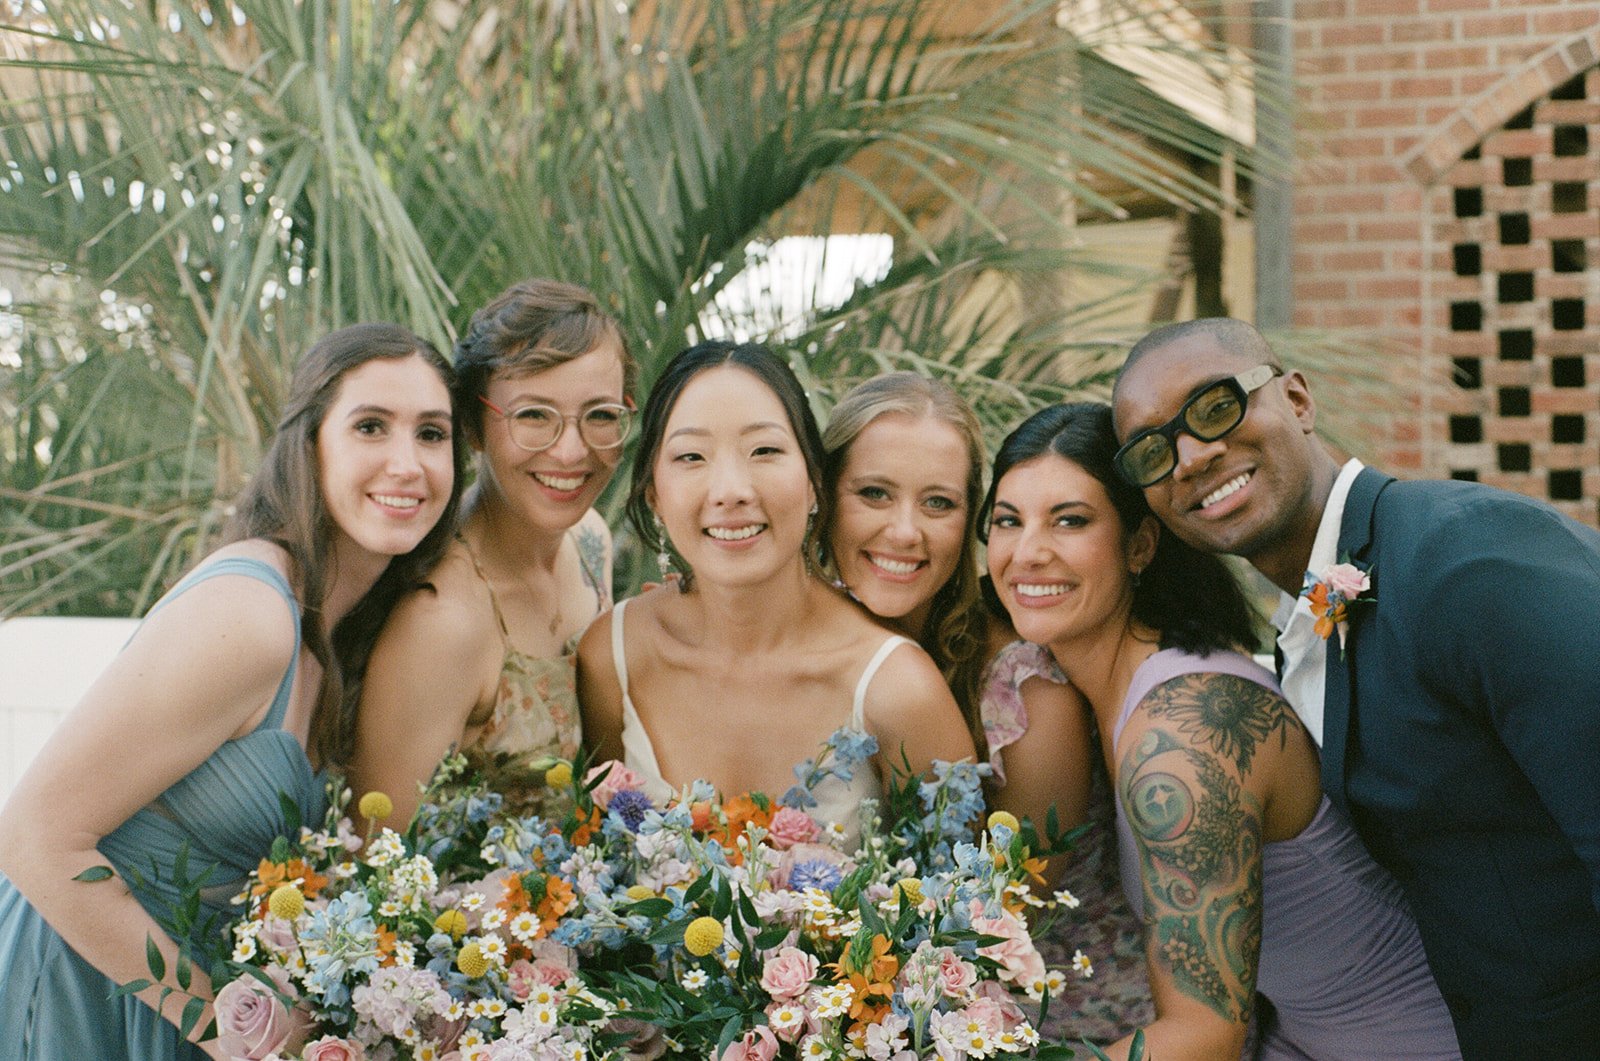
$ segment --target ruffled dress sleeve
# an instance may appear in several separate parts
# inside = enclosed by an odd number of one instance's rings
[[[1068,680],[1045,647],[1018,639],[1003,647],[990,662],[983,677],[980,713],[996,786],[1004,786],[1006,780],[1001,751],[1022,737],[1028,726],[1027,712],[1021,695],[1021,686],[1029,679],[1039,677],[1059,685],[1068,685]]]

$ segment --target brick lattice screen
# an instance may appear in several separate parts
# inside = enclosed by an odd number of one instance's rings
[[[1443,174],[1429,205],[1436,291],[1448,299],[1448,331],[1443,344],[1453,366],[1453,384],[1434,407],[1447,419],[1442,455],[1449,474],[1548,499],[1566,513],[1591,525],[1600,524],[1600,70],[1599,66],[1564,83],[1508,120]]]

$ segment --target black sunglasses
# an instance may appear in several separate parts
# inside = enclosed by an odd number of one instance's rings
[[[1235,429],[1245,417],[1248,396],[1282,372],[1273,365],[1262,365],[1202,387],[1189,398],[1174,417],[1165,424],[1138,433],[1117,451],[1113,461],[1118,474],[1131,485],[1143,489],[1158,483],[1173,472],[1177,463],[1176,437],[1181,431],[1202,442],[1215,441]]]

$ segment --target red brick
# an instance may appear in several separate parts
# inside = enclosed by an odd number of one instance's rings
[[[1434,282],[1434,295],[1439,298],[1451,301],[1470,300],[1477,300],[1485,295],[1484,281],[1482,277],[1461,277],[1445,274],[1436,278]],[[1444,268],[1438,268],[1439,273],[1444,273]]]
[[[1533,237],[1537,239],[1557,239],[1588,238],[1600,236],[1600,217],[1596,217],[1592,209],[1586,213],[1565,214],[1533,217],[1531,225]]]
[[[1536,181],[1553,181],[1567,182],[1588,180],[1596,175],[1596,166],[1590,157],[1541,157],[1534,160],[1533,172]]]
[[[1382,193],[1373,189],[1329,192],[1324,198],[1322,205],[1322,212],[1338,214],[1375,214],[1383,212],[1386,204]]]
[[[1327,250],[1321,256],[1324,270],[1361,272],[1378,270],[1384,267],[1384,256],[1381,251],[1367,248]]]
[[[1356,72],[1364,74],[1407,72],[1418,69],[1419,63],[1417,51],[1412,48],[1387,47],[1363,49],[1353,55],[1353,68]]]
[[[1453,96],[1455,87],[1454,82],[1449,77],[1396,77],[1390,82],[1388,98],[1395,99],[1432,99]]]
[[[1551,274],[1537,275],[1535,284],[1536,298],[1559,298],[1563,299],[1584,298],[1589,295],[1589,280],[1585,274]]]
[[[1381,320],[1381,315],[1377,308],[1369,305],[1359,305],[1345,304],[1327,307],[1322,314],[1326,326],[1340,328],[1372,328],[1378,326]]]
[[[1439,338],[1439,352],[1448,357],[1467,356],[1492,356],[1495,352],[1495,338],[1487,333],[1467,333],[1447,332]],[[1490,366],[1485,366],[1486,377]]]
[[[1294,227],[1294,238],[1297,243],[1310,243],[1341,242],[1350,239],[1350,225],[1346,220],[1317,218],[1313,220],[1297,221]]]
[[[1585,388],[1564,389],[1535,390],[1531,397],[1533,412],[1538,413],[1585,413],[1591,411],[1595,403],[1595,397]]]
[[[1525,157],[1546,154],[1550,151],[1550,134],[1546,130],[1534,129],[1530,130],[1502,130],[1491,133],[1483,141],[1483,154],[1501,157]]]
[[[1421,297],[1421,280],[1413,276],[1381,276],[1359,281],[1355,285],[1355,295],[1358,299],[1379,301],[1400,299],[1413,300]]]
[[[1491,442],[1531,442],[1544,436],[1546,425],[1527,418],[1497,418],[1484,423],[1485,439]]]
[[[1329,47],[1360,45],[1364,46],[1381,43],[1383,39],[1383,27],[1380,23],[1356,22],[1347,22],[1323,26],[1320,36],[1323,45]]]
[[[1423,466],[1421,449],[1413,447],[1396,447],[1390,451],[1386,466],[1403,471],[1416,472],[1420,471]]]
[[[1328,278],[1319,278],[1312,280],[1305,280],[1295,284],[1295,294],[1297,298],[1318,301],[1322,300],[1333,301],[1345,300],[1350,297],[1350,286],[1347,281]]]
[[[1596,347],[1596,338],[1581,331],[1569,331],[1555,332],[1551,331],[1539,339],[1539,346],[1542,353],[1551,356],[1581,356],[1593,353]]]
[[[1384,208],[1388,213],[1403,212],[1412,213],[1421,211],[1423,198],[1423,189],[1406,185],[1397,185],[1388,189]]]
[[[1382,98],[1383,87],[1380,81],[1373,79],[1351,78],[1329,81],[1322,87],[1322,94],[1326,99],[1338,102],[1363,101],[1375,101]]]
[[[1379,185],[1393,183],[1401,179],[1402,175],[1389,157],[1382,161],[1358,165],[1355,172],[1355,183],[1365,185]],[[1393,152],[1385,152],[1387,156]]]
[[[1584,3],[1574,3],[1569,6],[1550,11],[1537,11],[1532,14],[1533,34],[1540,36],[1561,36],[1595,29],[1599,22],[1591,5]]]
[[[1527,61],[1545,49],[1547,42],[1534,39],[1528,40],[1513,40],[1499,42],[1495,48],[1495,55],[1491,65],[1501,69],[1513,67]]]
[[[1412,127],[1419,125],[1419,109],[1413,105],[1386,105],[1360,108],[1354,112],[1356,127],[1365,130],[1381,128]]]
[[[1292,254],[1292,269],[1296,275],[1308,275],[1318,271],[1319,262],[1317,255],[1309,251],[1298,250]]]
[[[1315,77],[1346,73],[1350,68],[1350,57],[1340,52],[1326,51],[1301,60],[1297,65],[1303,77]]]
[[[1413,135],[1398,135],[1393,138],[1392,149],[1394,154],[1397,158],[1405,156],[1422,139]]]
[[[1509,362],[1496,359],[1486,361],[1482,367],[1484,383],[1491,387],[1520,386],[1532,386],[1539,381],[1539,371],[1532,362]]]
[[[1425,21],[1403,21],[1392,23],[1388,29],[1388,36],[1391,41],[1398,43],[1420,43],[1430,41],[1444,41],[1451,40],[1453,36],[1453,28],[1449,20],[1441,19],[1434,19]]]
[[[1503,246],[1491,244],[1485,248],[1483,267],[1486,272],[1519,271],[1531,271],[1545,264],[1546,254],[1541,252],[1541,248],[1532,244],[1521,246]]]
[[[1473,187],[1480,186],[1488,182],[1490,178],[1489,164],[1480,159],[1461,159],[1441,175],[1440,179],[1451,187]]]
[[[1464,17],[1461,22],[1461,37],[1467,40],[1479,40],[1491,37],[1516,37],[1525,36],[1528,32],[1528,18],[1526,14],[1510,13],[1501,13],[1488,15]]]
[[[1389,149],[1384,136],[1339,136],[1328,138],[1323,146],[1330,156],[1338,158],[1367,158],[1384,156]]]
[[[1542,123],[1557,124],[1600,124],[1600,102],[1572,100],[1545,100],[1537,105],[1535,111],[1535,120]]]
[[[1487,90],[1499,81],[1501,76],[1498,72],[1492,71],[1463,73],[1459,79],[1459,95],[1463,97],[1470,97],[1475,96]]]
[[[1422,66],[1427,70],[1462,68],[1480,68],[1489,64],[1488,47],[1481,45],[1473,46],[1455,46],[1431,48],[1425,50],[1422,56]]]

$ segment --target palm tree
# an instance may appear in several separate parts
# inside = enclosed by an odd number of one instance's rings
[[[625,4],[507,0],[372,4],[340,0],[213,0],[203,3],[68,0],[11,5],[0,72],[0,282],[0,469],[0,612],[136,613],[203,550],[269,436],[290,365],[320,332],[358,319],[397,319],[446,348],[473,308],[518,276],[547,274],[587,285],[609,300],[650,380],[667,356],[708,331],[780,337],[822,408],[835,388],[887,367],[915,366],[959,378],[996,431],[1035,403],[1104,378],[1098,327],[1107,299],[1081,303],[1061,294],[1064,271],[1116,272],[1073,246],[1073,218],[1126,213],[1113,188],[1190,211],[1218,210],[1223,196],[1194,163],[1249,165],[1249,155],[1166,104],[1055,22],[1055,2],[998,1],[981,27],[947,0],[705,0]],[[738,289],[761,285],[762,258],[777,239],[842,231],[885,233],[893,242],[887,266],[834,304],[804,289],[794,319],[776,323]]]

